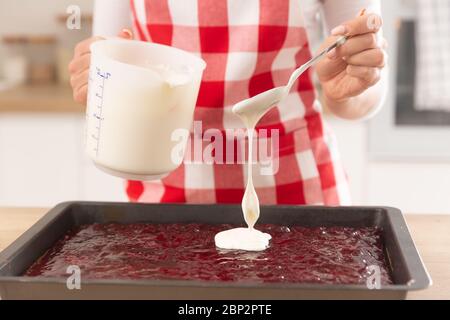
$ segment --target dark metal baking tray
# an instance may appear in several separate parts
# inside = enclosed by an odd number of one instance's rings
[[[183,223],[198,222],[212,224],[226,223],[242,224],[241,208],[237,205],[191,205],[71,202],[57,205],[40,220],[0,254],[0,295],[2,299],[318,299],[404,299],[409,291],[425,289],[432,283],[413,242],[402,214],[398,209],[385,207],[332,207],[310,206],[262,206],[259,223],[270,223],[282,225],[323,226],[349,226],[354,227],[377,226],[382,229],[386,255],[394,284],[381,286],[381,289],[369,289],[364,285],[291,284],[253,283],[224,283],[195,281],[159,280],[146,281],[113,279],[109,280],[82,280],[81,290],[68,290],[65,278],[21,277],[26,269],[71,228],[84,224],[113,222],[126,223],[142,222],[153,223]]]

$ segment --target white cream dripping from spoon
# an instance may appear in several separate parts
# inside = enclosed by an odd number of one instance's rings
[[[283,98],[287,96],[293,85],[300,75],[327,53],[333,49],[345,43],[348,37],[342,36],[335,43],[301,66],[293,72],[286,86],[277,87],[240,102],[235,105],[232,111],[239,116],[247,128],[248,144],[248,159],[247,163],[248,167],[247,185],[242,202],[242,208],[247,228],[236,228],[220,232],[215,237],[216,246],[223,249],[228,249],[254,251],[260,251],[264,250],[268,247],[271,236],[255,229],[254,228],[260,214],[259,200],[253,183],[252,170],[253,161],[252,157],[253,145],[253,136],[256,125],[263,115],[280,102]]]

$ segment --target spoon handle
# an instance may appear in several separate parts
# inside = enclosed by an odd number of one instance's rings
[[[348,37],[346,36],[341,36],[330,46],[325,49],[297,69],[293,72],[286,87],[286,94],[289,93],[294,83],[303,72],[313,65],[319,60],[326,54],[332,50],[342,45],[347,41]]]

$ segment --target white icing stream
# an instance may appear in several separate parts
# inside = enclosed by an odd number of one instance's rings
[[[347,37],[342,36],[334,43],[294,71],[291,76],[286,86],[277,87],[240,102],[233,107],[233,112],[238,115],[247,127],[248,145],[248,173],[246,190],[242,202],[242,209],[248,228],[239,228],[228,230],[218,233],[215,237],[216,246],[225,249],[235,249],[253,251],[261,251],[268,247],[271,236],[254,229],[254,226],[258,219],[260,214],[259,200],[253,184],[252,171],[252,159],[253,133],[257,123],[262,117],[266,113],[286,96],[287,96],[293,85],[300,75],[332,49],[346,43]]]
[[[284,91],[276,88],[241,102],[234,106],[233,110],[241,119],[247,127],[248,146],[247,173],[247,183],[242,202],[242,208],[245,221],[248,227],[246,228],[236,228],[218,233],[215,237],[216,246],[223,249],[228,249],[254,251],[260,251],[264,250],[268,247],[271,236],[255,229],[254,228],[260,214],[259,200],[253,182],[253,174],[252,170],[253,164],[253,137],[256,125],[261,118],[271,107],[277,103],[282,96]]]

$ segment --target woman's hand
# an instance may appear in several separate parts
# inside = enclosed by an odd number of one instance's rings
[[[91,57],[90,46],[93,43],[97,41],[104,40],[104,38],[100,37],[91,37],[79,43],[76,47],[74,51],[74,56],[68,67],[70,75],[70,83],[72,87],[73,93],[73,97],[75,101],[81,104],[86,104],[90,62]],[[132,39],[133,36],[130,30],[124,29],[118,36],[125,39]]]
[[[336,114],[345,118],[359,118],[370,112],[370,108],[376,104],[379,93],[371,95],[370,99],[366,99],[355,108],[355,98],[359,96],[378,83],[380,79],[381,71],[386,65],[387,56],[384,50],[386,46],[385,40],[380,38],[377,34],[381,27],[382,21],[378,15],[370,14],[360,16],[337,27],[332,30],[332,35],[326,40],[321,49],[330,45],[343,35],[349,36],[348,40],[341,46],[329,52],[326,57],[317,64],[316,71],[323,90],[323,98],[328,107]]]

